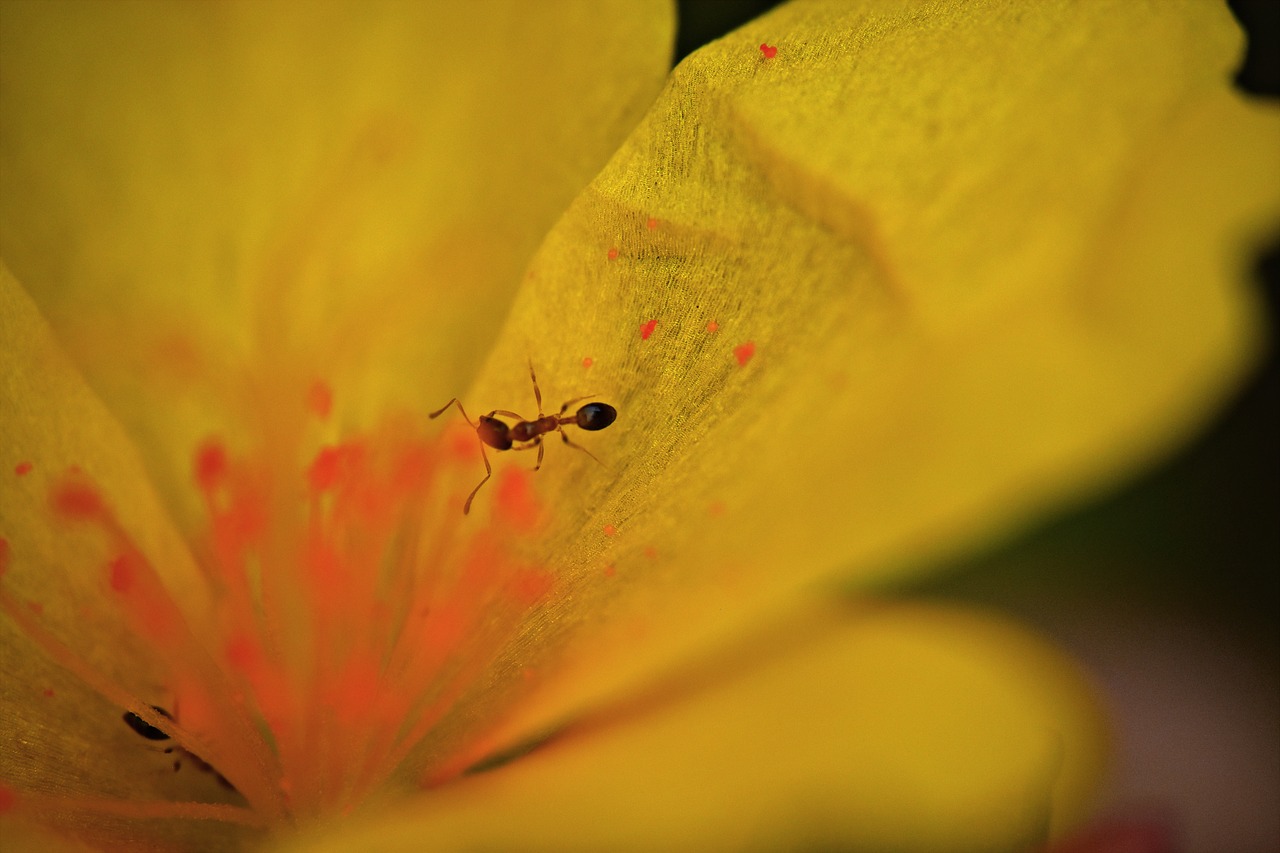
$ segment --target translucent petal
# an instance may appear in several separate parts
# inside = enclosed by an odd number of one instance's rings
[[[532,402],[524,361],[533,359],[548,406],[593,391],[620,411],[615,427],[594,435],[568,429],[605,467],[572,450],[554,446],[536,479],[553,511],[548,550],[569,567],[578,586],[538,634],[578,644],[570,656],[586,661],[541,719],[615,689],[652,663],[749,620],[791,590],[839,577],[861,588],[940,564],[940,558],[1119,480],[1179,444],[1226,398],[1260,346],[1256,298],[1244,281],[1250,238],[1280,210],[1280,116],[1231,92],[1227,75],[1239,51],[1239,31],[1220,4],[845,3],[796,1],[707,47],[681,65],[651,114],[556,227],[538,254],[469,405],[529,412]]]
[[[718,661],[706,672],[657,692],[638,707],[620,706],[511,763],[431,792],[405,812],[349,830],[327,828],[296,849],[408,851],[428,843],[435,849],[608,850],[815,849],[926,851],[1010,851],[1028,849],[1076,822],[1101,769],[1105,735],[1089,685],[1066,658],[1018,628],[973,613],[920,606],[887,606],[837,618],[811,610],[805,626],[740,649],[734,667]]]
[[[173,773],[173,758],[151,748],[121,722],[121,702],[136,696],[163,702],[167,687],[154,663],[157,651],[142,644],[111,605],[107,565],[112,554],[96,532],[71,525],[51,511],[50,492],[77,465],[115,508],[120,523],[154,565],[176,598],[192,611],[198,610],[202,586],[194,582],[196,569],[187,548],[151,489],[137,452],[115,420],[82,379],[34,305],[7,269],[0,265],[0,435],[4,436],[0,473],[0,602],[5,612],[0,617],[0,713],[7,736],[0,740],[0,784],[17,790],[20,804],[30,793],[84,806],[110,797],[127,809],[127,802],[181,799],[227,802],[227,793],[197,772]],[[129,828],[117,817],[90,809],[75,825],[76,832],[136,839],[140,827]],[[19,630],[20,625],[33,626],[63,651],[52,656],[32,642],[32,630]],[[174,834],[174,826],[141,825],[162,836]],[[243,828],[229,824],[218,829],[218,836],[232,835]]]
[[[95,386],[153,457],[181,463],[202,433],[248,419],[263,399],[301,397],[317,375],[335,385],[338,405],[348,410],[435,397],[474,373],[536,243],[649,105],[668,69],[674,17],[667,2],[525,3],[493,1],[479,3],[7,3],[0,52],[0,153],[0,249]]]

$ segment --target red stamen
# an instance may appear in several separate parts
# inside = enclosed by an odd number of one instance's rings
[[[539,515],[539,509],[532,492],[530,478],[527,472],[521,469],[507,469],[502,474],[497,485],[496,506],[503,519],[514,528],[526,531],[533,529],[537,523]]]

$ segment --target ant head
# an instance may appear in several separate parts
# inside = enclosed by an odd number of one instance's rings
[[[499,419],[481,415],[476,431],[479,438],[486,445],[498,450],[509,450],[512,446],[512,439],[509,433],[509,426]]]
[[[575,423],[579,428],[589,431],[599,431],[611,425],[617,419],[617,412],[615,408],[607,404],[596,402],[592,402],[579,408],[575,416]]]

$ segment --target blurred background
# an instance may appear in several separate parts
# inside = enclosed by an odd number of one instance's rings
[[[944,575],[906,590],[904,594],[959,600],[1013,614],[1067,647],[1091,670],[1110,703],[1117,737],[1115,774],[1101,804],[1097,827],[1074,850],[1264,853],[1280,850],[1280,445],[1280,364],[1274,345],[1217,423],[1176,457],[1116,492],[1074,509],[960,563]],[[1249,47],[1235,81],[1241,91],[1280,101],[1280,1],[1232,0],[1228,4],[1249,37]],[[763,0],[681,0],[677,59],[777,5]],[[1280,221],[1267,244],[1256,247],[1255,280],[1266,301],[1271,329],[1280,328]]]

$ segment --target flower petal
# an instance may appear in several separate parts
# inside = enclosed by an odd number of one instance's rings
[[[192,442],[174,408],[198,413],[206,431],[223,425],[195,399],[246,384],[245,372],[272,393],[301,395],[316,374],[339,385],[339,403],[349,401],[348,381],[381,404],[439,396],[473,374],[536,243],[649,105],[669,66],[673,19],[668,2],[567,3],[521,3],[268,3],[6,4],[1,52],[0,249],[96,387],[136,436],[180,434],[170,455],[184,463]],[[147,384],[158,375],[171,381],[158,390]]]
[[[543,719],[616,688],[648,664],[750,619],[779,595],[839,575],[862,587],[939,565],[940,559],[1116,481],[1176,446],[1222,402],[1259,347],[1256,296],[1243,286],[1247,238],[1280,209],[1280,115],[1232,94],[1227,79],[1241,40],[1227,10],[1219,4],[841,3],[790,3],[685,61],[649,117],[554,230],[536,258],[472,403],[522,410],[530,389],[522,367],[531,354],[550,403],[594,390],[620,410],[615,429],[579,439],[610,468],[565,451],[535,478],[555,510],[548,548],[574,574],[574,595],[551,615],[544,639],[559,632],[589,662]]]
[[[0,434],[4,437],[0,476],[0,632],[0,712],[7,736],[0,740],[0,785],[17,790],[16,813],[50,819],[87,808],[74,822],[76,832],[138,833],[95,805],[113,797],[126,810],[133,800],[227,800],[227,793],[198,772],[173,773],[171,758],[151,749],[121,721],[121,703],[141,697],[163,702],[167,689],[155,650],[142,643],[113,604],[106,563],[112,555],[95,527],[70,523],[52,510],[50,495],[76,465],[114,510],[118,522],[189,612],[198,612],[202,590],[191,555],[149,485],[138,454],[114,418],[84,382],[32,302],[6,267],[0,266]],[[30,791],[46,799],[38,809],[27,802]],[[54,648],[39,649],[32,638],[44,635]],[[152,826],[162,836],[174,829]]]
[[[973,613],[932,607],[892,605],[837,619],[810,612],[808,628],[792,627],[780,647],[741,649],[735,674],[695,680],[692,694],[666,696],[623,717],[567,733],[512,763],[431,792],[408,812],[357,830],[326,829],[305,850],[416,850],[428,839],[434,849],[609,850],[857,849],[914,851],[1023,850],[1079,821],[1090,787],[1097,781],[1105,737],[1090,689],[1072,663],[1021,629]]]

